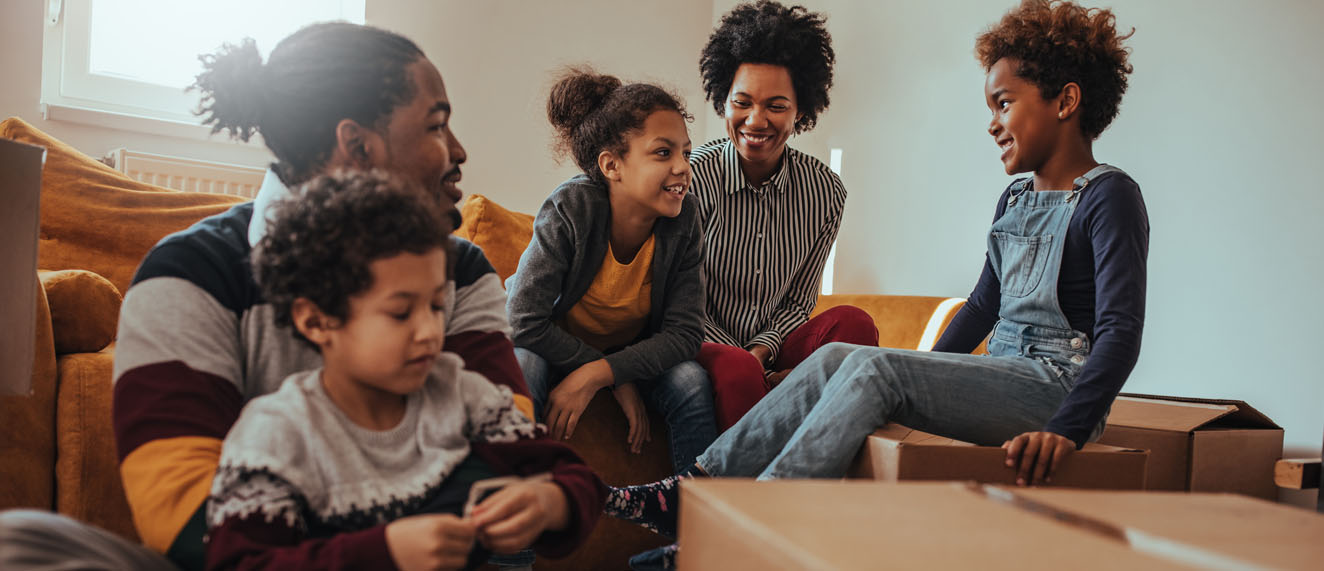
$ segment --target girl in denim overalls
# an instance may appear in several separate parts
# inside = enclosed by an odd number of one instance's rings
[[[645,524],[664,533],[674,533],[675,482],[691,475],[764,478],[841,478],[867,435],[888,422],[983,445],[1003,445],[1022,485],[1046,481],[1059,460],[1102,432],[1107,411],[1138,358],[1144,308],[1148,223],[1138,184],[1119,169],[1094,161],[1090,145],[1115,116],[1130,68],[1109,11],[1031,0],[1011,12],[977,41],[977,53],[987,72],[985,95],[993,117],[987,129],[1000,148],[1007,174],[1030,172],[1002,193],[989,237],[987,261],[974,291],[932,352],[833,344],[820,349],[697,459],[696,466],[663,482],[612,491],[607,513]],[[968,354],[990,333],[987,356]]]

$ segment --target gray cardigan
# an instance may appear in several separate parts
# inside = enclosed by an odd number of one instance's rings
[[[607,188],[581,174],[561,184],[542,205],[536,218],[532,240],[520,260],[516,273],[507,280],[507,311],[513,330],[514,345],[535,352],[564,374],[605,355],[555,323],[571,309],[589,289],[607,255],[612,217]],[[695,358],[703,338],[705,295],[702,267],[704,253],[703,234],[695,199],[687,194],[680,214],[674,218],[659,218],[654,225],[655,242],[652,269],[651,308],[646,327],[632,344],[605,356],[617,382],[648,382],[676,364]]]

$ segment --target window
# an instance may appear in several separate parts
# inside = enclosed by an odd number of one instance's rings
[[[208,129],[201,127],[192,111],[196,109],[201,95],[185,91],[202,68],[198,55],[213,52],[224,43],[236,43],[244,37],[253,37],[264,58],[281,39],[309,23],[339,19],[363,24],[366,0],[63,0],[50,0],[43,49],[42,105],[47,118],[97,124],[121,129],[185,136],[205,136]]]
[[[835,281],[835,268],[837,248],[837,243],[835,240],[827,258],[821,280],[820,295],[832,295],[834,291]],[[829,169],[839,176],[841,175],[841,168],[842,148],[830,148]]]

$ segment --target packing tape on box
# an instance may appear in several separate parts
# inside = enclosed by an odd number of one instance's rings
[[[971,491],[988,499],[1074,527],[1127,545],[1133,550],[1181,564],[1199,568],[1229,571],[1261,571],[1269,568],[1196,546],[1070,511],[1025,497],[1005,488],[971,482],[967,485]]]

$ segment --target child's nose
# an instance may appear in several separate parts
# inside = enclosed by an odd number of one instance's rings
[[[442,321],[440,317],[434,314],[429,314],[424,316],[416,331],[416,340],[420,342],[430,342],[440,338],[443,330]]]

